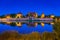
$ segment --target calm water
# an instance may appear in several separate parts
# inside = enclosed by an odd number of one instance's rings
[[[7,24],[3,25],[5,24],[0,24],[0,33],[1,33],[8,30],[15,30],[22,34],[28,34],[33,32],[37,32],[42,33],[46,31],[47,32],[52,32],[53,30],[53,26],[48,24],[44,24],[46,25],[43,27],[41,25],[37,25],[36,27],[31,26],[33,27],[30,27],[25,24],[22,25],[22,27],[15,26],[5,25]]]

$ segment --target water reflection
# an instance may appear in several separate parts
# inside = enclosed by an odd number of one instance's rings
[[[27,23],[28,24],[22,23],[22,26],[18,26],[14,25],[17,24],[12,22],[11,24],[6,25],[7,23],[2,24],[4,23],[0,24],[0,32],[8,31],[9,30],[13,30],[17,31],[22,34],[28,34],[33,32],[37,32],[41,33],[46,32],[52,32],[53,30],[53,28],[51,24],[45,24],[45,26],[44,27],[40,25],[40,23],[37,24],[37,26],[35,26],[35,23],[30,24],[29,22],[29,24]],[[34,24],[34,25],[33,26],[33,24]],[[28,25],[29,25],[29,26],[28,27]]]

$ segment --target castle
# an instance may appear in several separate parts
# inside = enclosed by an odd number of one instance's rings
[[[33,20],[38,20],[45,21],[54,20],[52,21],[57,22],[58,19],[60,22],[60,18],[54,16],[54,15],[47,16],[46,17],[44,13],[41,14],[41,16],[37,16],[39,15],[35,12],[29,12],[26,16],[22,15],[21,11],[20,13],[14,14],[5,15],[4,17],[2,16],[0,16],[0,22],[6,22],[6,24],[10,24],[11,22],[8,21],[8,22],[5,20],[20,20],[21,22],[16,22],[17,27],[18,26],[21,26],[22,24],[22,21],[21,20],[26,21],[24,20],[29,20],[31,22]],[[35,22],[34,21],[34,25],[37,25],[39,23]],[[44,26],[44,22],[41,22],[41,25]],[[50,22],[50,24],[55,24],[52,22]],[[29,25],[30,25],[30,24],[29,23]]]

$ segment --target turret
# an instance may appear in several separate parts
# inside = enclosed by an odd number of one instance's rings
[[[22,13],[18,13],[16,16],[16,18],[22,18]]]
[[[42,13],[41,18],[44,18],[45,17],[44,13]]]

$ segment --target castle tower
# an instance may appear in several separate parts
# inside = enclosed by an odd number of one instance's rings
[[[19,12],[16,16],[16,18],[22,18],[22,14],[20,13]]]
[[[45,17],[44,13],[42,13],[41,18],[44,18]],[[42,23],[40,24],[43,26],[46,24]]]
[[[41,18],[44,18],[45,17],[44,13],[42,13]]]

